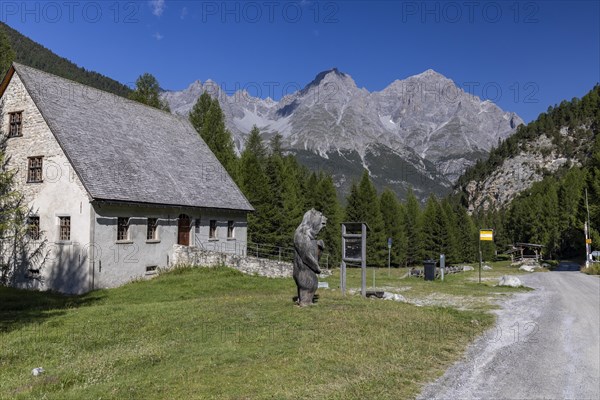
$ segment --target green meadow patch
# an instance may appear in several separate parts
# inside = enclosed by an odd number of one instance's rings
[[[169,398],[212,399],[322,399],[409,398],[417,395],[422,384],[437,377],[460,356],[472,339],[491,326],[494,318],[483,309],[460,310],[435,306],[418,307],[410,304],[340,295],[339,291],[319,289],[318,305],[300,309],[291,301],[296,289],[293,280],[248,276],[227,268],[201,269],[173,270],[147,282],[135,282],[117,289],[99,291],[76,297],[0,288],[0,399],[164,399]],[[423,293],[422,280],[395,276],[387,284],[409,285],[416,294]],[[486,289],[475,284],[464,289],[475,296],[486,296],[499,288]],[[46,370],[41,376],[33,377],[30,370],[41,366]],[[427,282],[428,287],[437,289],[438,282]],[[327,279],[334,288],[335,275]],[[450,278],[444,285],[453,286]]]

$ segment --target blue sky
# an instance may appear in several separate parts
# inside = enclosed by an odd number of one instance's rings
[[[253,95],[279,97],[309,83],[318,72],[335,67],[352,76],[358,85],[371,91],[380,90],[396,79],[402,79],[431,68],[448,77],[473,94],[494,101],[507,111],[514,111],[527,121],[564,99],[582,96],[600,81],[600,7],[598,1],[300,1],[115,1],[27,2],[1,0],[0,19],[60,55],[90,70],[94,70],[131,85],[142,72],[154,73],[163,88],[181,90],[195,80],[213,79],[229,92],[244,87]]]

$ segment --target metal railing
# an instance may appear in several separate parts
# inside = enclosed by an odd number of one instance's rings
[[[233,240],[229,241],[220,241],[216,240],[212,241],[203,241],[196,237],[196,246],[205,250],[231,254],[281,261],[293,263],[295,252],[294,248],[249,242]],[[321,257],[321,265],[328,270],[329,267],[329,253],[323,253]]]

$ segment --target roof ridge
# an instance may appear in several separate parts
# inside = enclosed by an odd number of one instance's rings
[[[16,67],[17,73],[19,68],[31,69],[39,73],[50,76],[56,79],[62,80],[78,86],[84,87],[91,90],[114,97],[120,100],[123,100],[137,106],[141,106],[157,111],[159,111],[171,116],[178,117],[178,116],[168,111],[151,106],[116,94],[81,83],[68,78],[67,78],[38,69],[21,63],[13,62]]]

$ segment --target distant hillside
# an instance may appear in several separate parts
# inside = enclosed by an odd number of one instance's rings
[[[96,72],[88,71],[83,68],[78,66],[65,58],[59,56],[43,46],[33,41],[0,21],[0,29],[4,31],[8,37],[11,45],[16,54],[15,61],[89,86],[125,97],[131,92],[131,89],[121,83]]]
[[[520,194],[548,176],[561,177],[574,166],[585,166],[592,154],[592,148],[600,127],[600,86],[596,85],[592,90],[581,99],[575,98],[570,101],[565,101],[543,113],[534,121],[525,126],[520,126],[515,134],[507,138],[496,148],[491,151],[489,157],[484,161],[480,161],[466,171],[457,181],[456,191],[470,211],[479,211],[503,208]]]

